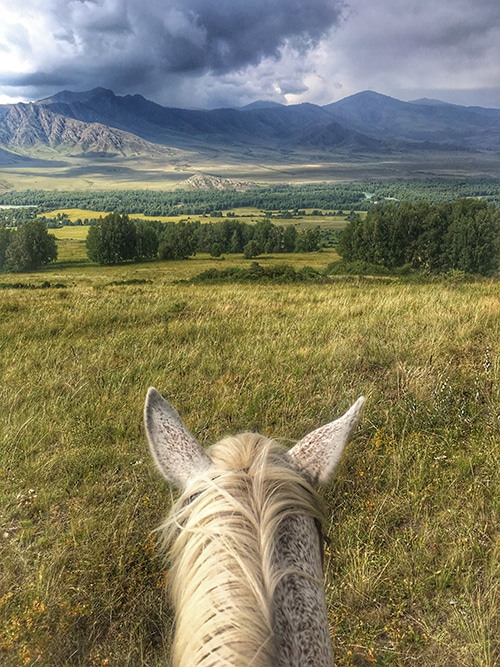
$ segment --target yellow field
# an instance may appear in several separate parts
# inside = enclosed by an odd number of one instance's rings
[[[97,219],[100,217],[104,217],[109,213],[105,212],[81,209],[57,209],[44,213],[43,215],[48,218],[54,218],[59,214],[66,214],[71,221],[74,222],[79,219],[83,220],[88,219]],[[135,213],[128,216],[132,218],[148,220],[154,220],[164,222],[170,221],[177,222],[181,219],[187,216],[146,216],[140,213],[136,214]]]
[[[79,240],[85,240],[87,236],[89,227],[87,226],[65,226],[60,228],[50,229],[49,233],[54,235],[58,240],[74,239]]]
[[[74,208],[68,209],[58,209],[42,214],[48,218],[55,218],[58,214],[63,215],[67,215],[69,219],[73,222],[79,219],[83,220],[88,219],[103,217],[108,214],[105,212],[99,212],[91,210],[80,209]]]
[[[304,209],[306,214],[298,218],[285,219],[273,218],[273,224],[286,226],[292,224],[299,228],[318,225],[326,229],[337,228],[343,228],[346,223],[344,216],[330,215],[323,215],[315,216],[311,215],[313,209]],[[72,208],[73,209],[57,209],[42,214],[48,218],[54,218],[58,215],[66,214],[72,222],[88,219],[96,219],[107,216],[106,212]],[[141,213],[130,213],[129,218],[165,222],[177,222],[188,219],[199,220],[203,222],[216,222],[222,219],[206,215],[198,215],[188,216],[184,215],[170,216],[147,216]],[[224,210],[224,219],[228,213],[234,214],[234,219],[250,223],[256,222],[264,216],[263,212],[253,207],[243,207],[234,209]],[[359,212],[363,217],[367,212]],[[66,238],[61,235],[57,238]]]

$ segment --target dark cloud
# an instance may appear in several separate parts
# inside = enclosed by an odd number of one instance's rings
[[[217,72],[226,72],[251,64],[255,65],[265,57],[278,57],[280,49],[286,41],[294,41],[303,48],[315,45],[330,28],[339,21],[342,5],[328,0],[280,0],[272,2],[268,0],[249,0],[245,2],[236,3],[232,0],[220,0],[211,4],[201,0],[187,0],[188,9],[185,15],[190,17],[194,26],[204,34],[205,38],[202,44],[197,44],[193,52],[192,66],[201,69],[208,68]],[[186,4],[177,1],[178,8],[186,9]]]
[[[70,85],[74,80],[74,76],[68,76],[63,73],[53,72],[35,71],[37,72],[31,72],[13,75],[2,75],[2,85],[15,88],[38,89],[52,88],[55,86],[65,86]]]
[[[372,89],[404,99],[415,99],[423,94],[453,102],[459,100],[472,104],[487,99],[500,99],[500,3],[496,0],[441,0],[435,3],[428,0],[409,0],[403,4],[400,0],[351,0],[351,15],[336,35],[335,43],[330,42],[325,62],[332,67],[332,75],[343,85],[336,98],[365,89]]]
[[[500,100],[500,7],[498,0],[445,0],[433,4],[427,0],[211,0],[22,0],[0,0],[0,94],[35,99],[57,92],[62,87],[80,91],[101,85],[121,94],[138,92],[162,104],[185,106],[211,106],[243,104],[261,98],[292,103],[308,101],[324,104],[367,88],[411,100],[424,94],[451,101]]]
[[[144,90],[149,91],[160,85],[162,79],[182,74],[191,77],[209,73],[222,75],[256,65],[266,58],[278,60],[285,45],[291,45],[303,53],[316,46],[328,30],[339,22],[343,7],[341,0],[209,0],[72,0],[44,0],[43,9],[38,9],[51,32],[49,40],[44,39],[44,51],[39,50],[31,72],[22,72],[17,76],[3,77],[3,83],[21,88],[27,85],[35,86],[38,68],[44,72],[43,81],[52,73],[55,83],[63,80],[72,85],[80,85],[85,81],[116,88],[138,85]],[[34,11],[36,0],[25,0]],[[33,33],[31,48],[37,51]],[[23,11],[31,9],[23,4]]]

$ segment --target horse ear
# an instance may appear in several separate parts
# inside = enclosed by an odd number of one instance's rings
[[[288,453],[291,458],[314,484],[326,484],[333,476],[345,447],[354,428],[358,421],[365,398],[361,396],[342,417],[315,430],[298,442]]]
[[[186,487],[190,479],[208,468],[211,462],[209,457],[194,437],[183,425],[177,412],[159,393],[155,388],[150,387],[147,394],[144,411],[144,417],[146,432],[152,456],[162,475],[172,484],[182,489]]]

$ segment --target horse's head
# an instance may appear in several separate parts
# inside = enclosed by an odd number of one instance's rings
[[[174,665],[186,667],[251,664],[255,667],[297,667],[312,663],[317,667],[331,667],[333,658],[323,586],[321,522],[324,517],[324,503],[314,488],[331,480],[346,443],[359,417],[364,398],[360,398],[344,416],[310,433],[289,450],[272,440],[257,434],[244,434],[227,438],[204,450],[182,423],[178,413],[151,387],[146,398],[145,413],[146,431],[154,460],[164,477],[182,491],[163,527],[162,536],[170,554],[169,582],[176,615],[176,633],[173,651]]]

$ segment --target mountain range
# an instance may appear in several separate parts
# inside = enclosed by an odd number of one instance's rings
[[[215,149],[219,152],[230,149],[242,150],[265,149],[285,154],[296,151],[333,155],[371,155],[425,151],[461,151],[500,152],[500,109],[460,106],[427,99],[405,102],[371,91],[362,92],[325,106],[306,103],[289,106],[267,102],[256,102],[245,107],[202,110],[163,107],[138,95],[118,96],[108,89],[96,88],[83,93],[64,91],[36,102],[0,105],[0,166],[14,166],[30,159],[60,160],[67,156],[159,157],[177,150],[192,151]]]

